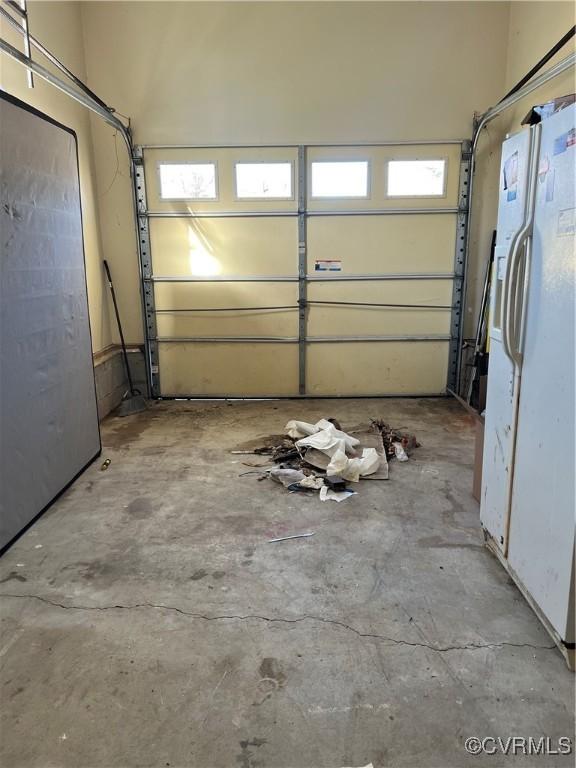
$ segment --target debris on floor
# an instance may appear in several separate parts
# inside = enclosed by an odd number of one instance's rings
[[[373,763],[371,763],[367,764],[368,765],[361,767],[364,768],[373,768]]]
[[[288,488],[292,485],[301,483],[299,482],[307,476],[300,470],[279,467],[269,470],[269,476],[276,481]]]
[[[338,475],[325,476],[323,483],[327,486],[327,487],[336,492],[342,492],[346,490],[346,481]]]
[[[396,457],[398,461],[403,462],[408,460],[408,456],[406,453],[404,448],[401,443],[395,442],[393,445]]]
[[[370,763],[363,767],[364,768],[373,768],[373,763]]]
[[[331,489],[327,486],[323,485],[320,490],[319,497],[321,501],[334,500],[332,501],[340,502],[345,500],[351,496],[356,495],[356,491],[352,491],[347,489],[343,491],[338,492]]]
[[[372,420],[371,425],[373,429],[381,434],[384,447],[387,457],[391,458],[397,455],[395,444],[399,443],[408,457],[412,451],[420,445],[417,441],[415,435],[411,435],[392,428],[388,424],[381,420]],[[404,461],[408,459],[400,459]]]
[[[392,427],[381,419],[372,419],[368,425],[360,425],[346,433],[336,419],[321,419],[314,424],[302,421],[292,420],[287,423],[284,434],[270,436],[238,447],[232,454],[268,456],[269,463],[257,464],[243,461],[248,466],[257,466],[261,470],[254,473],[259,475],[259,480],[269,478],[285,487],[289,492],[318,493],[321,501],[332,500],[339,502],[349,498],[357,493],[346,484],[357,483],[361,480],[387,480],[389,476],[388,463],[392,458],[400,462],[406,462],[413,450],[419,446],[415,436]]]
[[[280,542],[288,540],[303,538],[307,538],[315,535],[315,532],[309,532],[287,536],[271,539],[267,543],[273,543]]]
[[[325,479],[314,475],[308,475],[303,479],[299,481],[299,487],[304,488],[316,490],[320,490],[325,484]]]

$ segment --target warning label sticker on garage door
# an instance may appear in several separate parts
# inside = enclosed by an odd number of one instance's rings
[[[315,271],[342,271],[341,260],[325,260],[315,260]]]

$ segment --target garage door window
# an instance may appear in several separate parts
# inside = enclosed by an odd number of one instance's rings
[[[318,161],[311,164],[311,198],[367,198],[369,191],[369,161]]]
[[[236,193],[237,199],[249,199],[253,200],[266,199],[293,199],[292,183],[293,173],[291,162],[276,162],[272,163],[258,162],[250,163],[237,163],[235,167]]]
[[[390,160],[387,165],[387,197],[441,197],[445,195],[446,162],[443,158],[431,160]]]
[[[217,200],[217,175],[215,163],[159,163],[160,195],[162,200]]]

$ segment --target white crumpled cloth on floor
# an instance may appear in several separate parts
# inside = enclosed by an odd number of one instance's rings
[[[381,459],[375,448],[364,448],[360,458],[348,458],[344,452],[339,450],[333,455],[329,464],[326,470],[327,476],[340,476],[345,480],[352,482],[358,482],[361,477],[375,473],[379,468]]]
[[[363,448],[361,457],[354,456],[355,448],[360,445],[360,440],[336,428],[333,423],[325,419],[321,419],[315,424],[293,420],[286,425],[286,431],[289,436],[296,440],[295,444],[298,449],[313,449],[322,453],[330,459],[326,469],[327,475],[332,476],[340,475],[345,481],[358,482],[360,478],[376,473],[380,466],[382,459],[375,448]]]
[[[290,421],[286,426],[287,433],[295,439],[299,436],[303,434],[295,443],[297,448],[311,447],[321,451],[329,456],[333,456],[336,451],[341,450],[345,453],[349,453],[359,444],[359,440],[338,429],[330,422],[323,418],[314,425],[309,424],[305,422]]]

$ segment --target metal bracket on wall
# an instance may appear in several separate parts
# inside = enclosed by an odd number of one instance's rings
[[[459,181],[458,205],[454,267],[454,276],[452,300],[447,388],[459,393],[460,389],[463,330],[463,286],[465,270],[469,193],[471,150],[471,141],[463,141],[462,146]]]
[[[134,171],[133,178],[137,203],[138,225],[138,250],[140,262],[140,273],[142,285],[142,296],[146,335],[145,344],[146,365],[150,390],[149,394],[153,399],[160,396],[160,382],[155,303],[154,285],[152,281],[152,263],[147,206],[145,175],[143,160],[143,152],[141,147],[134,147],[132,160]]]
[[[306,150],[305,146],[298,146],[298,293],[299,315],[298,335],[299,355],[299,395],[306,394],[306,359],[307,313],[306,303],[307,297],[307,228],[306,211],[307,205]]]

